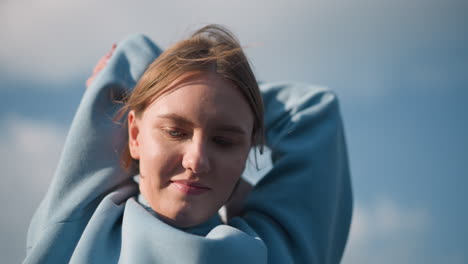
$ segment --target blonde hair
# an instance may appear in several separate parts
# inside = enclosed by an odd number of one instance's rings
[[[254,123],[252,137],[252,145],[261,147],[259,152],[263,151],[264,138],[263,115],[263,104],[261,94],[255,77],[247,59],[238,41],[230,31],[219,25],[208,25],[194,32],[189,38],[176,43],[164,52],[149,66],[125,101],[125,104],[119,112],[118,119],[122,118],[128,111],[134,110],[137,116],[141,115],[148,106],[156,99],[170,90],[169,85],[185,73],[192,72],[213,72],[235,84],[243,94],[254,114]],[[135,160],[131,158],[127,143],[121,158],[123,168],[130,169]]]

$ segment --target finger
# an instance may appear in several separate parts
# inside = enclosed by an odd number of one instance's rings
[[[100,71],[106,66],[107,62],[107,60],[100,60],[93,70],[93,75],[98,73]]]
[[[111,48],[104,56],[100,58],[96,66],[94,67],[93,71],[92,76],[87,79],[86,84],[87,88],[90,85],[96,76],[107,64],[107,63],[113,54],[117,46],[115,43],[113,43]]]
[[[117,45],[115,44],[116,43],[112,44],[111,50],[107,53],[105,57],[108,58],[110,58],[114,52],[116,48]]]
[[[113,44],[110,51],[104,56],[99,60],[93,71],[93,73],[96,73],[103,69],[104,67],[107,63],[113,54],[116,48],[116,44]]]
[[[94,76],[91,76],[91,77],[87,79],[86,83],[86,87],[89,87],[93,81],[94,80]]]

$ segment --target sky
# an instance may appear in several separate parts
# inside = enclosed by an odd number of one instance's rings
[[[0,106],[0,161],[5,177],[0,189],[0,200],[6,209],[0,219],[0,254],[4,263],[18,263],[24,258],[27,227],[35,209],[44,195],[53,173],[68,129],[85,87],[85,82],[96,62],[111,46],[133,33],[144,33],[164,48],[184,37],[194,30],[208,23],[222,24],[234,31],[244,46],[258,79],[264,81],[292,81],[327,86],[338,94],[346,132],[355,202],[350,236],[342,263],[468,263],[468,214],[465,189],[468,184],[468,103],[468,2],[463,0],[373,1],[369,0],[247,1],[113,1],[5,0],[0,3],[0,91],[4,102]]]

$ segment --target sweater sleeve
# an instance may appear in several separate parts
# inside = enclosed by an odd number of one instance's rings
[[[28,232],[28,248],[32,247],[39,239],[43,239],[43,231],[52,224],[71,222],[77,220],[87,222],[103,197],[117,187],[129,181],[131,175],[122,170],[119,164],[121,150],[126,142],[126,130],[114,121],[115,114],[121,106],[115,102],[123,97],[128,90],[133,88],[137,81],[149,65],[162,52],[149,39],[141,35],[135,35],[120,43],[106,66],[85,91],[68,133],[64,147],[52,182],[44,198],[32,219]],[[73,233],[80,234],[78,229]]]
[[[347,155],[343,128],[336,96],[327,89],[305,85],[276,83],[261,85],[262,94],[265,104],[265,122],[267,146],[272,150],[273,168],[257,184],[247,200],[243,217],[264,241],[268,249],[268,263],[339,263],[342,256],[348,235],[352,211],[352,197]]]

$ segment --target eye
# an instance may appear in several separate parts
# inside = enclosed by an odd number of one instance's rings
[[[214,137],[213,140],[214,143],[220,146],[225,148],[234,146],[235,144],[236,143],[232,140],[227,138],[221,137]]]
[[[187,136],[187,133],[179,129],[171,128],[164,128],[163,130],[165,134],[171,138],[178,139],[183,138]]]

